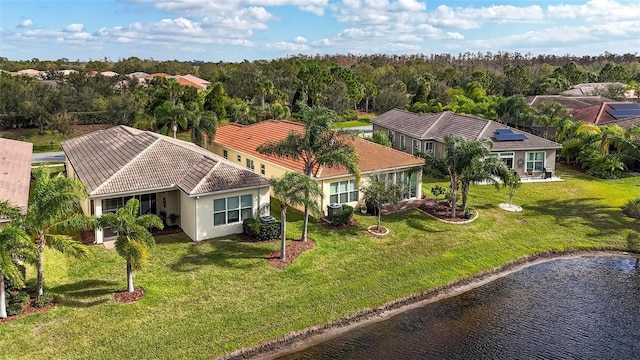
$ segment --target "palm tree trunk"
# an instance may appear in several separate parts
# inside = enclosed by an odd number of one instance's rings
[[[365,99],[365,112],[367,112],[368,114],[369,110],[369,98],[368,95]]]
[[[0,274],[0,319],[3,319],[7,317],[6,307],[5,292],[5,285],[4,276]]]
[[[286,215],[287,207],[285,206],[281,206],[281,252],[280,259],[283,260],[286,258]]]
[[[127,291],[131,293],[135,291],[133,283],[133,273],[132,264],[130,259],[127,259],[127,266],[126,264],[127,270]]]
[[[43,288],[43,284],[44,262],[44,242],[42,241],[38,243],[39,255],[38,261],[37,280],[37,296],[41,296],[44,292]]]
[[[377,230],[380,230],[381,218],[381,211],[382,207],[381,206],[377,208],[378,212],[377,217]]]
[[[307,205],[305,205],[304,208],[304,213],[303,226],[302,230],[301,241],[306,242],[307,240],[307,232],[309,217],[309,209]]]
[[[463,182],[461,192],[462,190],[462,209],[464,213],[466,213],[467,207],[467,201],[469,188],[470,184]]]

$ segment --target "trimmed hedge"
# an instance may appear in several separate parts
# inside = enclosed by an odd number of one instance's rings
[[[352,219],[353,215],[354,208],[352,206],[345,204],[342,205],[342,210],[334,211],[333,214],[332,224],[336,226],[341,226],[349,224],[351,219]]]
[[[276,222],[264,224],[258,219],[251,218],[243,221],[243,232],[249,236],[252,241],[264,241],[274,239],[279,237],[281,233],[281,222]]]

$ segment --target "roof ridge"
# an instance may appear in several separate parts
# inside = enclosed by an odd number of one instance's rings
[[[486,120],[487,122],[483,128],[477,136],[476,139],[477,140],[481,139],[484,134],[484,133],[488,128],[491,125],[492,121],[493,120]]]
[[[450,113],[447,111],[443,111],[436,119],[432,125],[422,134],[421,138],[424,138],[431,130],[435,128],[436,124],[438,124],[445,114]]]
[[[123,172],[130,167],[133,162],[144,154],[148,152],[150,148],[152,148],[158,142],[162,139],[156,138],[157,139],[147,146],[123,166],[112,174],[112,175],[95,188],[91,193],[96,193],[103,188],[118,175]],[[134,135],[132,136],[136,137],[139,135]],[[143,132],[143,134],[145,133],[147,132]]]
[[[202,186],[202,185],[211,173],[218,167],[221,162],[220,161],[216,161],[214,166],[212,166],[209,170],[199,181],[193,188],[189,195],[193,194],[197,194]],[[209,158],[203,157],[198,163],[203,162],[201,161],[205,160]],[[210,159],[209,160],[213,161],[214,160]],[[198,164],[194,164],[194,166],[196,165]],[[180,179],[182,180],[184,177]]]

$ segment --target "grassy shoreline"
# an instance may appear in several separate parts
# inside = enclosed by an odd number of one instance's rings
[[[469,202],[481,215],[476,221],[463,225],[443,224],[415,210],[382,218],[391,233],[380,239],[367,234],[366,227],[375,223],[375,218],[357,215],[357,226],[337,231],[313,223],[309,232],[317,245],[284,270],[272,269],[263,259],[279,242],[247,243],[232,237],[209,240],[196,245],[181,235],[158,236],[158,244],[150,255],[150,267],[135,276],[135,285],[145,287],[146,296],[137,303],[124,305],[113,302],[113,293],[126,285],[124,261],[113,251],[92,246],[90,259],[75,260],[47,251],[46,288],[60,297],[58,306],[46,313],[32,315],[0,325],[0,345],[6,358],[212,358],[322,324],[327,324],[391,302],[491,270],[524,256],[552,251],[614,249],[625,251],[640,251],[640,223],[623,215],[619,209],[630,198],[638,196],[640,178],[597,180],[558,166],[557,172],[565,182],[523,184],[513,201],[524,208],[523,213],[508,213],[497,208],[498,204],[507,200],[506,192],[497,192],[491,186],[473,186]],[[292,238],[300,235],[301,216],[292,212],[288,226]],[[424,184],[425,195],[435,183]]]

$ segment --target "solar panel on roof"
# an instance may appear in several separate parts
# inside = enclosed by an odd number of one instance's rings
[[[625,119],[626,118],[640,116],[640,108],[635,108],[637,109],[625,109],[607,110],[607,114],[608,113],[617,120]]]
[[[513,133],[511,129],[499,129],[495,131],[494,137],[493,137],[495,141],[522,141],[527,139],[527,137],[523,134],[517,133]]]
[[[615,110],[636,110],[636,109],[640,111],[640,107],[638,104],[632,103],[625,103],[621,104],[609,104],[610,107]]]

